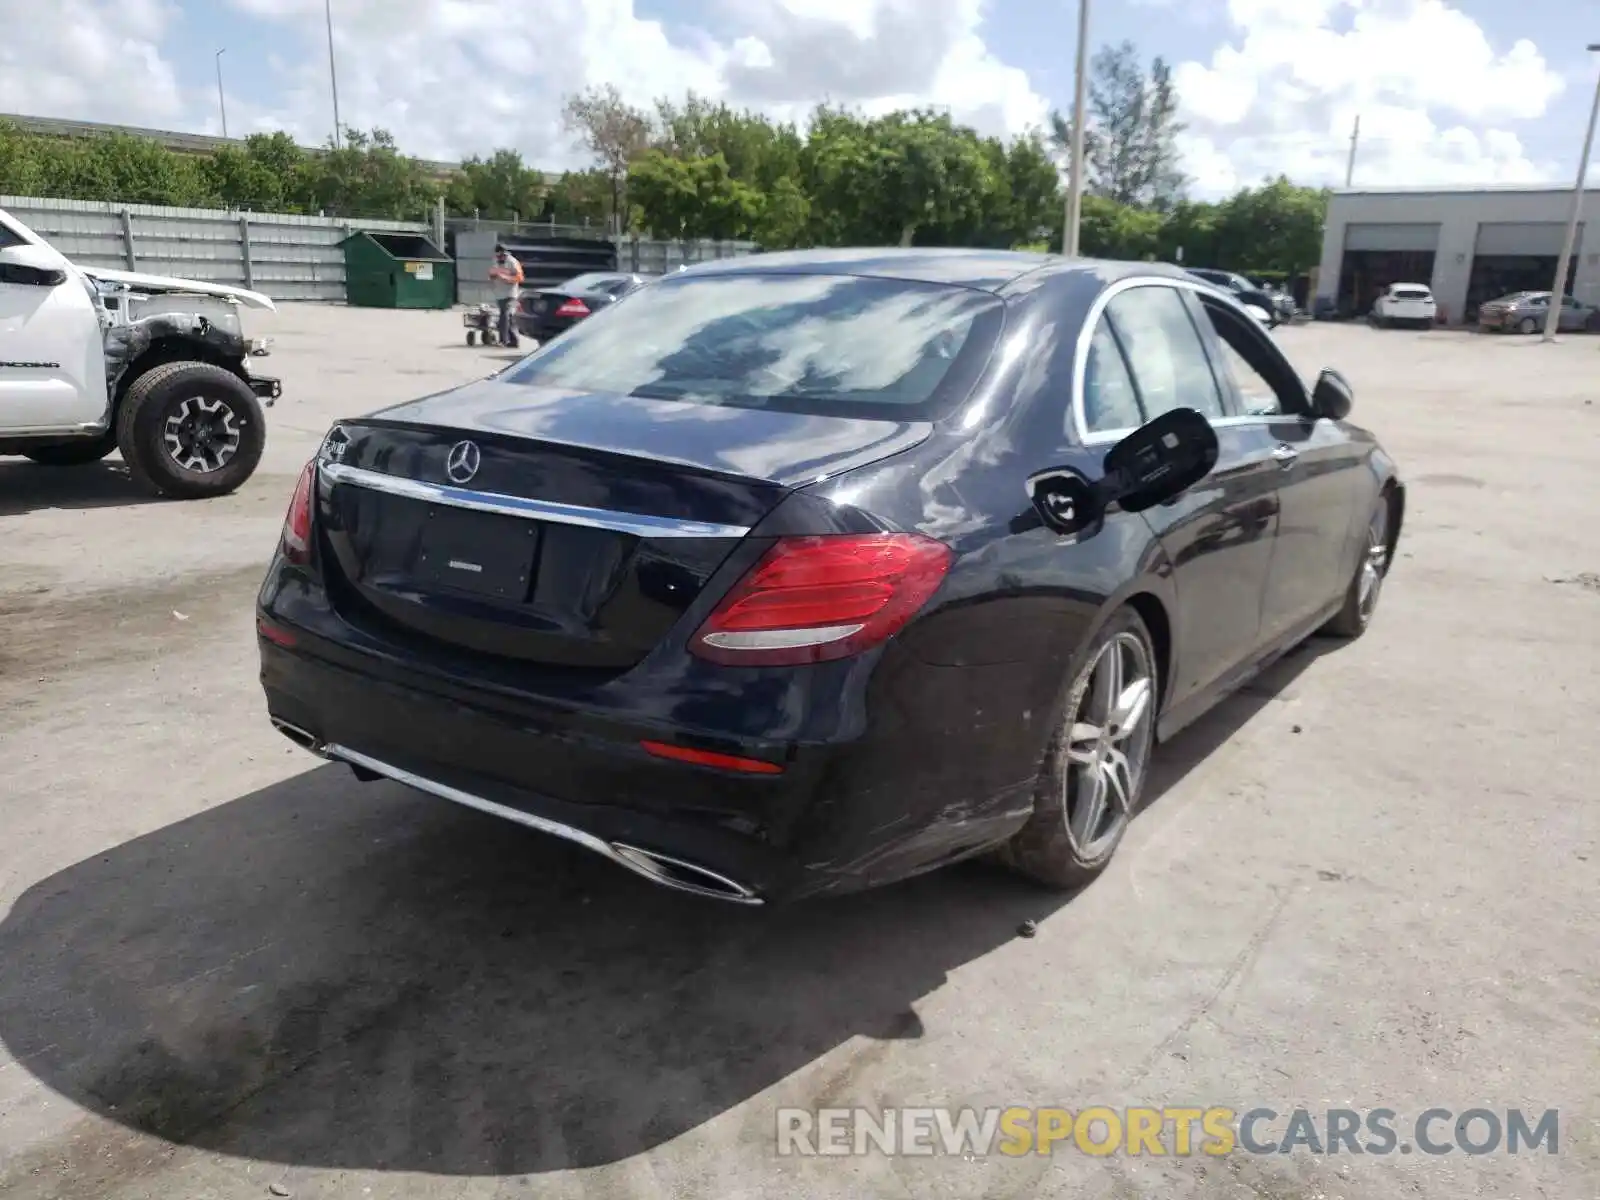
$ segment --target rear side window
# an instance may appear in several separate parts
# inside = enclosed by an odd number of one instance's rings
[[[501,377],[509,383],[731,406],[886,419],[933,419],[961,400],[975,381],[1003,324],[1004,303],[992,294],[962,287],[853,276],[741,273],[665,279],[571,329]]]
[[[1225,416],[1221,393],[1202,342],[1182,297],[1175,288],[1157,285],[1132,288],[1113,297],[1105,311],[1128,358],[1146,421],[1177,407],[1192,407],[1208,418],[1218,419]]]
[[[1091,339],[1084,378],[1083,411],[1086,432],[1097,433],[1136,428],[1143,423],[1138,397],[1124,358],[1107,321],[1102,316]]]

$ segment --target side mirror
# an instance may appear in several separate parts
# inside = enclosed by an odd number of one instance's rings
[[[1319,375],[1312,392],[1311,400],[1313,417],[1337,421],[1345,419],[1351,410],[1353,402],[1353,392],[1349,383],[1337,370],[1324,369]]]
[[[1119,502],[1125,511],[1140,512],[1176,498],[1211,472],[1218,458],[1219,448],[1215,432],[1204,415],[1191,408],[1176,408],[1161,414],[1114,445],[1104,457],[1105,476],[1098,488],[1106,503]]]
[[[31,244],[21,244],[0,248],[0,283],[29,286],[52,287],[65,283],[68,277],[55,250]]]
[[[1180,408],[1165,412],[1112,446],[1103,459],[1104,476],[1093,483],[1071,468],[1052,469],[1030,478],[1027,487],[1036,515],[1029,519],[1034,523],[1041,521],[1059,535],[1083,539],[1098,533],[1110,504],[1119,503],[1125,511],[1139,512],[1174,499],[1209,473],[1215,465],[1219,450],[1216,435],[1207,419],[1194,409]],[[1028,522],[1019,520],[1017,532]]]

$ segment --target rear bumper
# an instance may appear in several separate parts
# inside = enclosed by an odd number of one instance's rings
[[[498,696],[437,685],[394,662],[363,662],[364,655],[291,625],[264,609],[257,612],[273,635],[259,637],[262,683],[273,724],[305,748],[356,767],[358,776],[386,776],[431,794],[575,843],[667,886],[746,904],[853,891],[905,878],[1001,841],[1023,823],[1031,806],[1031,780],[1016,788],[970,788],[930,754],[917,732],[828,743],[743,744],[738,752],[783,764],[781,774],[747,774],[661,759],[641,748],[645,739],[694,744],[696,735],[617,714],[599,716],[561,704],[510,707]],[[960,791],[942,795],[937,784]],[[911,745],[923,744],[920,762]]]
[[[541,342],[548,341],[571,328],[578,321],[567,319],[554,320],[546,316],[536,316],[519,310],[516,317],[516,325],[521,334]]]

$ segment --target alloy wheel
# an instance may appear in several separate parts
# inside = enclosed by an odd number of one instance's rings
[[[237,414],[224,399],[193,396],[181,401],[165,420],[163,439],[171,459],[182,469],[201,474],[208,474],[222,469],[237,453],[242,440]]]
[[[1368,527],[1366,548],[1359,572],[1357,603],[1361,620],[1364,625],[1376,607],[1388,564],[1387,526],[1388,504],[1380,502]]]
[[[1080,858],[1094,860],[1115,844],[1131,817],[1150,754],[1154,701],[1154,674],[1148,649],[1138,636],[1124,631],[1108,642],[1098,653],[1068,733],[1063,778],[1066,832]]]

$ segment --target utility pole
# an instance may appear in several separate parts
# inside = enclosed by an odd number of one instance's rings
[[[1079,0],[1074,100],[1072,122],[1068,187],[1063,238],[1063,255],[1076,258],[1080,250],[1079,236],[1084,178],[1084,156],[1087,71],[1087,54],[1090,0]]]
[[[333,31],[331,15],[331,0],[325,0],[325,12],[327,27],[328,48],[334,122],[334,148],[339,149],[341,142],[342,130],[338,104]]]
[[[1554,341],[1565,296],[1570,265],[1581,215],[1588,166],[1597,119],[1600,115],[1600,80],[1598,80],[1583,144],[1566,234],[1558,263],[1542,339],[1545,343]],[[1600,44],[1589,44],[1586,49],[1591,53],[1600,50]]]
[[[224,91],[221,67],[221,56],[226,52],[226,48],[220,48],[215,53],[215,59],[219,104],[221,115],[222,135],[225,140],[228,136]]]
[[[1360,118],[1359,113],[1354,119],[1353,129],[1350,139],[1350,146],[1348,154],[1345,181],[1345,188],[1351,188],[1353,180],[1353,173],[1356,159],[1360,130]]]

